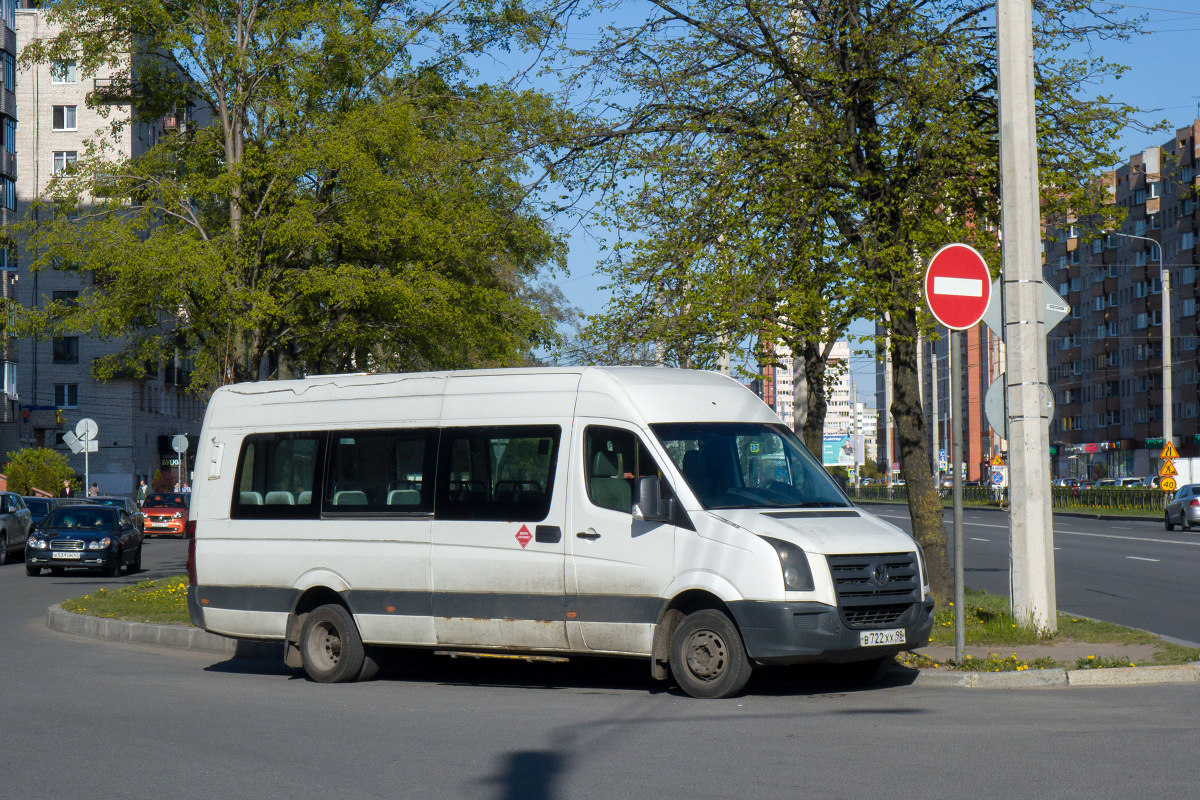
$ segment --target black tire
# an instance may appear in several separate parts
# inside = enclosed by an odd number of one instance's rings
[[[131,575],[139,573],[142,569],[141,565],[142,559],[142,545],[139,543],[134,560],[127,566],[127,574]]]
[[[40,575],[42,568],[37,566],[26,564],[26,570],[27,576],[36,577]]]
[[[669,663],[671,672],[680,688],[690,696],[707,699],[726,698],[738,694],[749,680],[753,667],[747,655],[740,634],[731,619],[723,612],[712,609],[703,609],[687,615],[673,632],[670,645]]]
[[[106,571],[107,576],[116,578],[120,576],[123,564],[124,555],[122,550],[118,549],[114,563],[112,567]]]
[[[3,565],[7,563],[8,553],[8,541],[6,531],[0,531],[0,565]]]
[[[1170,520],[1168,512],[1164,512],[1164,526],[1166,531],[1170,531],[1174,530],[1174,524]]]
[[[365,649],[351,614],[341,605],[329,604],[321,606],[309,613],[302,630],[299,645],[303,667],[311,680],[323,683],[337,683],[354,681],[362,675],[366,658]]]

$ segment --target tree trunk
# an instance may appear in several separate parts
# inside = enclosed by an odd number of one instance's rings
[[[896,430],[901,474],[906,484],[912,531],[924,552],[932,593],[943,601],[953,595],[953,586],[943,516],[943,506],[931,471],[930,444],[919,393],[921,377],[917,369],[917,335],[916,308],[894,309],[891,314],[891,349],[893,380],[893,400],[891,408]]]
[[[802,344],[803,360],[803,371],[796,374],[795,378],[796,384],[802,380],[807,384],[806,401],[807,410],[802,427],[802,438],[812,454],[820,460],[822,456],[825,419],[827,411],[826,362],[821,351],[820,343],[812,340],[804,340]]]

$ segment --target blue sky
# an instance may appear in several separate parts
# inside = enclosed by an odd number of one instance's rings
[[[1112,95],[1114,99],[1148,109],[1138,120],[1148,124],[1166,119],[1172,130],[1147,133],[1136,126],[1129,126],[1119,138],[1117,151],[1124,157],[1166,140],[1174,129],[1189,124],[1200,115],[1200,72],[1196,57],[1200,49],[1200,0],[1146,0],[1137,4],[1095,1],[1092,6],[1119,11],[1123,8],[1129,16],[1146,16],[1142,35],[1129,42],[1095,42],[1094,52],[1113,62],[1127,65],[1129,69],[1121,78],[1093,88],[1096,94]],[[587,314],[601,311],[609,295],[600,287],[604,280],[594,269],[600,254],[597,240],[610,236],[607,231],[575,227],[570,236],[569,273],[557,281],[569,301]],[[851,366],[860,387],[860,400],[863,392],[872,393],[874,385],[874,364],[868,357],[854,357]],[[857,327],[865,331],[870,326],[864,325]]]

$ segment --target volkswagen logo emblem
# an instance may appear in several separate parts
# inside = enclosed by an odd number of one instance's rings
[[[881,588],[887,585],[890,579],[886,564],[877,562],[872,565],[870,575],[870,582],[876,586]]]

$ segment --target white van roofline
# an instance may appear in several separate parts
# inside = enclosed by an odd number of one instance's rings
[[[208,421],[217,428],[267,427],[276,428],[320,423],[324,425],[481,424],[489,420],[502,421],[566,418],[577,416],[623,419],[637,423],[731,421],[781,423],[779,417],[746,387],[726,375],[708,371],[652,367],[539,367],[410,373],[321,375],[303,379],[235,384],[217,389],[209,406],[215,418]],[[481,394],[495,395],[496,400],[483,407],[467,398]],[[391,400],[391,408],[381,408],[378,402]],[[286,416],[277,414],[282,405],[288,408]]]

